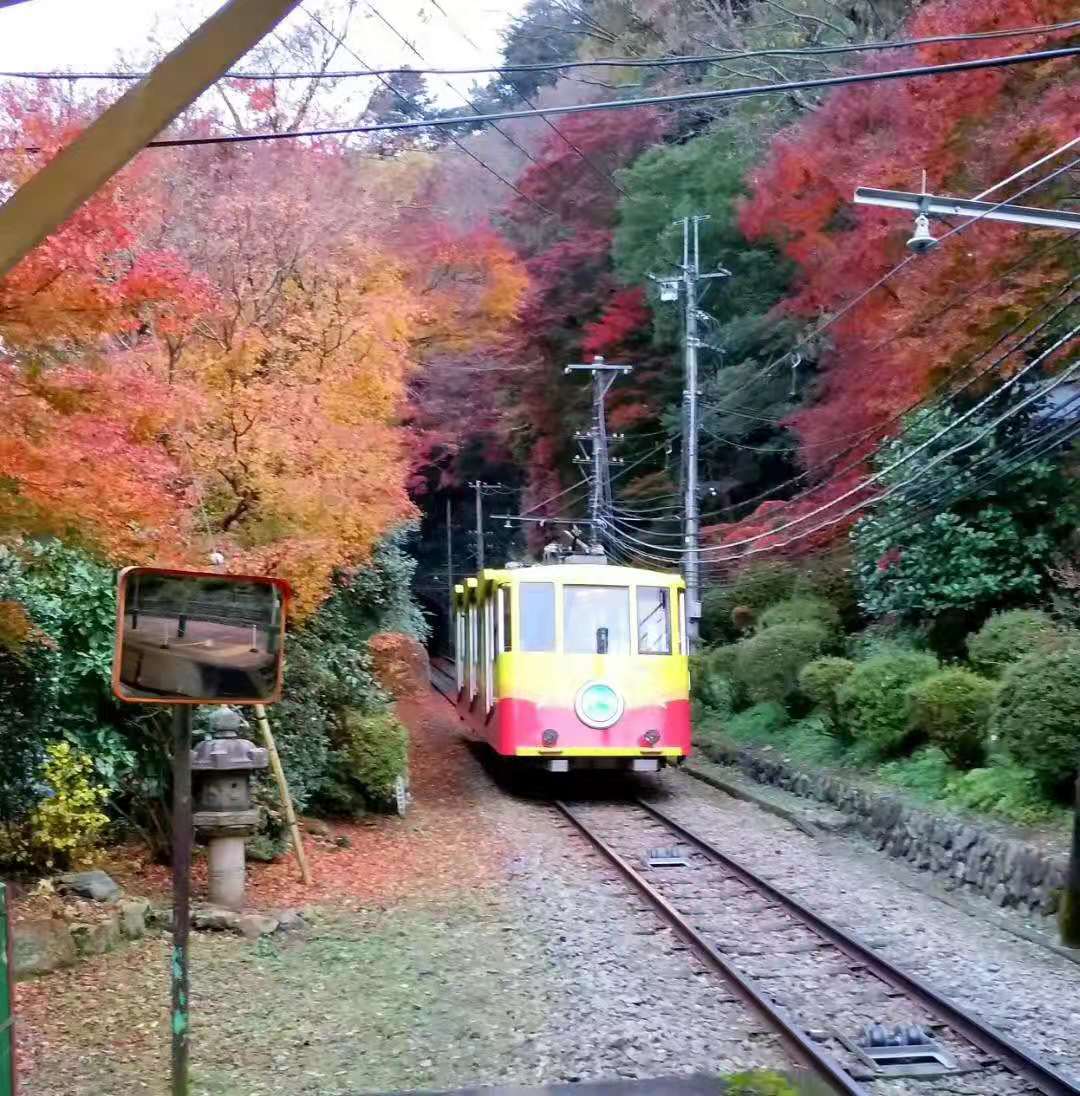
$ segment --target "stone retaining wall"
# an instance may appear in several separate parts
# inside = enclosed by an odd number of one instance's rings
[[[949,880],[953,887],[983,894],[1000,907],[1019,907],[1031,913],[1050,915],[1056,912],[1065,877],[1065,864],[1031,845],[1006,838],[959,819],[939,816],[906,804],[896,796],[857,787],[828,772],[804,772],[780,760],[752,750],[711,746],[708,751],[714,760],[733,765],[758,783],[773,785],[800,796],[829,804],[852,819],[853,827],[885,853]]]

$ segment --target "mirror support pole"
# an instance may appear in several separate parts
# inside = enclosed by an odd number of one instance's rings
[[[189,1096],[190,995],[189,988],[190,879],[194,830],[193,826],[191,758],[193,706],[184,704],[173,707],[173,799],[172,824],[173,914],[173,945],[171,963],[171,1052],[172,1096]]]

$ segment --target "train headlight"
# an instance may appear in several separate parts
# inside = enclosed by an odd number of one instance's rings
[[[622,715],[624,706],[621,696],[609,685],[599,682],[594,682],[583,687],[578,694],[575,705],[576,711],[580,719],[589,726],[599,729],[607,728],[616,722]]]

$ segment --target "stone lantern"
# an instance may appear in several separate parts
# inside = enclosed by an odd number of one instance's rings
[[[230,909],[241,909],[244,903],[245,881],[245,840],[255,832],[259,818],[258,809],[253,806],[251,792],[251,773],[268,766],[268,751],[238,735],[249,726],[235,710],[222,706],[211,715],[210,722],[213,737],[202,742],[192,750],[192,770],[196,780],[194,825],[208,842],[209,896],[211,903]]]

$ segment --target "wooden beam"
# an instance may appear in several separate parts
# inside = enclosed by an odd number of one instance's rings
[[[221,9],[164,59],[0,207],[0,277],[4,276],[32,249],[57,229],[67,218],[168,125],[297,6],[300,0],[228,0]]]

